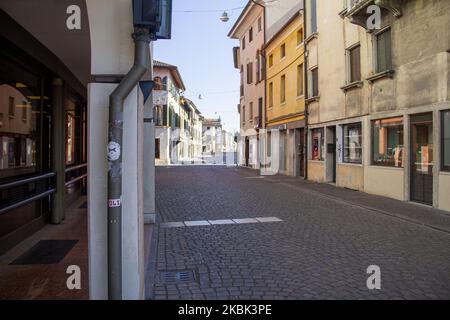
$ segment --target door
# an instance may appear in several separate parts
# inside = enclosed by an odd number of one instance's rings
[[[245,139],[245,166],[249,167],[249,147],[250,149],[249,139],[247,136]]]
[[[336,142],[336,126],[330,126],[332,127],[327,127],[327,146],[326,144],[327,152],[327,158],[326,156],[327,168],[328,172],[327,177],[328,181],[335,183],[336,181],[336,169],[337,165]]]
[[[298,163],[299,172],[299,176],[301,177],[305,177],[305,128],[304,130],[303,128],[299,130],[299,136],[298,153],[299,165]]]
[[[428,113],[411,116],[411,126],[410,130],[411,134],[411,184],[411,200],[425,204],[432,205],[433,199],[433,132],[432,113]]]
[[[156,139],[155,140],[155,159],[160,159],[160,139],[158,138]]]

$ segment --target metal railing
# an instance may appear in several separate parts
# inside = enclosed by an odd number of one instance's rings
[[[26,197],[22,200],[18,201],[4,207],[0,208],[0,215],[5,213],[9,211],[28,204],[35,201],[46,197],[56,192],[56,190],[51,183],[48,183],[49,187],[45,188],[46,190],[42,191],[31,196]],[[26,184],[40,182],[54,177],[57,175],[53,172],[47,173],[7,183],[1,184],[0,187],[0,191],[10,190],[16,188],[20,187]]]
[[[80,174],[74,177],[67,179],[67,173],[73,172],[73,171],[87,168],[87,163],[82,163],[84,164],[76,165],[68,168],[67,167],[65,171],[66,177],[66,181],[65,185],[66,187],[75,183],[86,178],[88,174],[87,175],[87,171]]]

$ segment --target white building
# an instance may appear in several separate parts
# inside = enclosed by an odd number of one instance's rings
[[[154,61],[154,75],[155,87],[153,93],[155,132],[155,160],[156,164],[170,164],[187,159],[186,147],[186,138],[183,131],[184,127],[185,111],[182,107],[181,93],[186,89],[177,67],[160,61]]]

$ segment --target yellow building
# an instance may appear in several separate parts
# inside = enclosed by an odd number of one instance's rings
[[[290,18],[286,24],[267,42],[265,50],[266,58],[266,117],[266,127],[269,132],[269,141],[272,141],[272,146],[279,149],[279,153],[269,147],[271,156],[279,156],[278,160],[279,166],[278,172],[294,176],[305,176],[305,114],[304,55],[304,39],[303,14],[301,10]]]

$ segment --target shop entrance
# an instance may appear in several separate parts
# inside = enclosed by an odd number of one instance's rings
[[[298,159],[297,168],[299,168],[298,176],[303,177],[305,177],[305,130],[306,129],[302,128],[300,129],[296,129],[298,135],[298,140],[299,142],[297,146],[297,156],[296,158]]]
[[[433,128],[432,113],[428,113],[424,114],[414,115],[410,118],[411,125],[410,131],[411,135],[411,200],[425,204],[432,205],[433,199]]]
[[[327,156],[326,154],[327,177],[327,181],[335,183],[336,181],[337,154],[336,153],[336,126],[329,126],[331,127],[327,127],[326,140],[327,141],[326,148]]]

